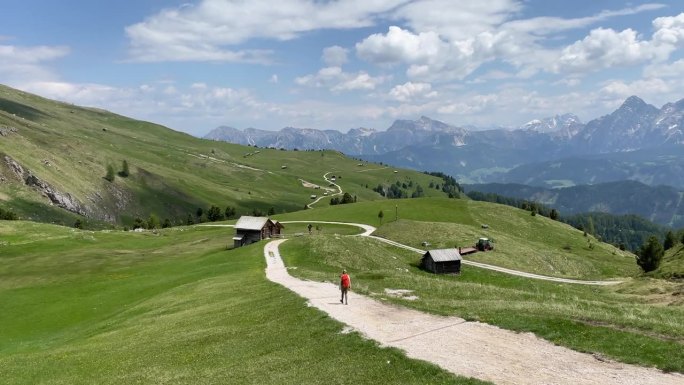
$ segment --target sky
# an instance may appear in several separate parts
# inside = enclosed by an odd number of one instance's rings
[[[633,94],[658,107],[684,98],[684,0],[654,2],[601,0],[275,0],[127,0],[109,1],[73,0],[6,0],[0,15],[0,83],[39,95],[84,106],[98,107],[135,118],[154,122],[200,137],[219,125],[276,130],[287,126],[339,130],[362,127],[384,130],[396,119],[416,119],[424,115],[457,126],[516,127],[534,119],[572,112],[585,121],[610,113]]]

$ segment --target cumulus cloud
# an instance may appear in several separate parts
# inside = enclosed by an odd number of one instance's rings
[[[385,81],[386,77],[374,77],[363,71],[356,73],[346,73],[339,67],[336,66],[332,67],[326,67],[319,70],[316,74],[312,74],[296,78],[295,83],[299,85],[320,88],[327,88],[335,92],[344,91],[367,90],[374,90],[377,86]]]
[[[432,87],[430,83],[419,83],[408,82],[394,87],[390,90],[389,95],[392,99],[402,102],[406,102],[412,100],[424,98],[431,98],[437,96],[437,92],[432,90]]]
[[[378,64],[414,63],[419,62],[425,62],[435,57],[448,51],[448,43],[442,40],[437,33],[433,32],[414,33],[396,26],[390,26],[388,30],[387,34],[373,34],[356,44],[356,51],[360,58]]]
[[[323,49],[322,59],[327,66],[341,66],[348,61],[348,49],[338,46],[333,46]]]
[[[163,10],[139,23],[126,27],[126,33],[130,41],[130,56],[133,61],[216,61],[265,62],[269,60],[270,51],[256,50],[236,50],[231,47],[256,38],[291,40],[304,33],[324,28],[331,29],[361,28],[373,25],[377,16],[393,9],[406,0],[349,0],[343,1],[283,0],[272,2],[242,0],[202,0],[196,5],[185,5],[179,8]]]
[[[675,50],[684,44],[684,13],[677,16],[656,18],[653,22],[655,32],[650,40],[641,39],[635,30],[628,29],[618,32],[612,29],[606,29],[600,28],[592,30],[588,36],[564,49],[558,62],[553,68],[554,72],[585,72],[599,69],[633,65],[651,62],[661,62],[668,59]]]
[[[583,72],[622,65],[632,65],[653,59],[658,56],[658,52],[647,42],[638,39],[636,31],[629,29],[619,32],[609,29],[600,28],[591,31],[590,35],[564,49],[554,69],[557,72]]]
[[[464,79],[486,63],[499,61],[510,64],[517,69],[517,77],[530,78],[541,71],[575,73],[665,59],[682,40],[682,26],[684,17],[657,18],[654,25],[657,30],[652,41],[643,41],[631,28],[621,32],[600,28],[592,31],[589,36],[563,49],[548,44],[550,38],[562,31],[581,28],[614,17],[634,14],[663,8],[662,4],[645,4],[629,8],[605,11],[586,17],[567,19],[556,17],[541,17],[526,19],[516,19],[524,3],[516,0],[497,0],[490,2],[463,1],[456,7],[447,0],[426,0],[421,2],[413,2],[398,9],[394,15],[398,20],[405,20],[409,28],[393,26],[385,33],[372,34],[356,44],[357,55],[363,60],[380,65],[407,65],[406,73],[410,78],[434,81],[443,80]]]

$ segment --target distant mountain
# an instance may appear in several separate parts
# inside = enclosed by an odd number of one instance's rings
[[[345,133],[333,130],[322,130],[287,127],[277,131],[269,131],[254,129],[237,130],[231,127],[223,126],[214,129],[204,136],[205,139],[228,141],[235,144],[254,145],[261,147],[270,147],[290,149],[310,149],[314,150],[327,149],[336,150],[351,155],[374,154],[380,154],[398,150],[410,144],[435,145],[441,143],[447,143],[453,145],[463,145],[468,131],[464,129],[449,125],[423,116],[417,120],[398,120],[385,131],[379,132],[373,129],[361,128],[352,129]]]
[[[661,154],[671,154],[669,147],[684,148],[684,100],[666,104],[660,110],[633,95],[612,113],[584,124],[573,113],[533,120],[514,130],[499,128],[482,130],[472,127],[458,127],[423,116],[416,120],[396,120],[385,132],[368,129],[353,129],[344,134],[337,131],[294,128],[289,127],[273,132],[253,129],[237,130],[226,127],[220,127],[207,134],[206,139],[225,140],[235,143],[290,149],[331,149],[373,161],[420,170],[442,171],[466,183],[501,182],[533,183],[544,187],[603,182],[624,179],[638,180],[648,184],[680,180],[681,165],[677,160],[658,158]],[[650,163],[632,164],[614,161],[610,154],[629,153],[646,149],[653,155]],[[682,181],[674,186],[684,186]],[[681,151],[671,156],[680,156]]]
[[[519,128],[522,130],[532,131],[545,134],[552,134],[552,136],[564,139],[568,139],[574,137],[578,132],[584,128],[584,125],[576,115],[572,114],[563,114],[548,118],[532,120]]]
[[[516,184],[502,184],[498,183],[488,184],[464,185],[466,192],[475,191],[490,193],[542,203],[560,211],[562,215],[568,215],[591,212],[602,212],[616,215],[635,214],[647,219],[655,223],[676,228],[684,227],[684,192],[667,186],[652,187],[632,180],[592,185],[585,185],[556,189],[552,189]]]
[[[684,145],[666,145],[658,147],[634,151],[571,157],[548,161],[523,164],[505,172],[486,176],[480,179],[485,182],[516,183],[549,188],[629,180],[637,181],[651,186],[668,185],[680,189],[684,189]]]

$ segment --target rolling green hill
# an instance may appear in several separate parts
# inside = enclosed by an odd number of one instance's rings
[[[169,219],[173,224],[185,223],[189,214],[194,217],[198,207],[205,210],[212,204],[224,209],[229,206],[236,208],[237,215],[260,211],[265,213],[271,209],[277,213],[299,210],[309,203],[311,194],[321,195],[322,191],[304,187],[300,179],[327,187],[323,175],[327,172],[337,176],[337,182],[347,192],[361,200],[383,199],[373,188],[379,185],[406,184],[409,197],[420,184],[426,196],[445,196],[443,192],[428,187],[431,182],[441,184],[441,179],[412,171],[396,170],[375,164],[360,163],[334,151],[310,152],[256,148],[200,139],[151,123],[135,120],[101,110],[85,108],[49,100],[0,85],[0,206],[14,211],[23,219],[72,225],[79,217],[91,227],[116,224],[131,225],[136,217],[145,219],[154,213],[160,220]],[[124,159],[128,164],[131,173],[128,177],[114,176],[113,183],[105,179],[109,165],[117,173],[122,171]],[[327,198],[318,205],[329,204]]]
[[[492,238],[496,250],[467,256],[470,260],[559,277],[625,280],[614,287],[593,287],[537,281],[467,266],[459,277],[427,274],[416,267],[420,255],[366,238],[343,237],[355,231],[333,224],[316,225],[313,236],[301,236],[307,223],[285,225],[285,235],[292,238],[281,247],[293,275],[316,280],[334,280],[341,266],[350,269],[357,291],[427,312],[455,315],[537,335],[564,346],[625,362],[684,372],[682,283],[641,275],[632,256],[560,222],[511,207],[465,199],[450,199],[429,184],[443,184],[438,177],[356,161],[336,152],[286,151],[241,146],[197,139],[154,124],[141,122],[105,112],[58,103],[3,87],[0,91],[0,207],[16,211],[24,219],[65,223],[64,227],[27,221],[0,221],[0,377],[12,383],[101,384],[136,383],[286,383],[437,383],[474,384],[479,382],[450,375],[430,365],[408,359],[399,350],[383,349],[309,307],[296,295],[264,278],[263,242],[231,251],[232,229],[185,226],[140,233],[107,230],[87,231],[70,228],[76,218],[86,218],[91,226],[112,227],[154,214],[180,223],[211,204],[236,207],[239,215],[274,208],[278,220],[361,222],[379,227],[376,235],[424,249],[471,245],[480,235]],[[358,203],[330,206],[326,199],[309,211],[302,208],[323,190],[304,186],[302,180],[326,186],[325,173],[334,174],[344,190],[357,197]],[[421,185],[427,198],[388,200],[372,190],[378,185],[396,184],[409,190]],[[681,273],[681,245],[669,252],[659,273],[669,278]],[[129,177],[116,176],[113,182],[103,179],[110,164],[119,172],[123,159],[131,166]],[[419,299],[413,302],[385,295],[385,289],[411,289]],[[54,200],[86,216],[62,209]]]
[[[231,238],[226,229],[210,227],[179,227],[152,233],[110,231],[94,232],[24,221],[0,222],[4,243],[0,247],[0,374],[3,384],[178,384],[304,384],[414,384],[421,383],[475,385],[483,382],[457,377],[426,363],[410,359],[397,349],[385,349],[355,333],[342,332],[343,326],[319,311],[306,306],[301,297],[264,279],[263,243],[231,251],[226,251],[225,242]]]

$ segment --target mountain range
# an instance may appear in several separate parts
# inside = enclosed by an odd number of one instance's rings
[[[346,134],[333,130],[304,129],[288,127],[278,131],[268,131],[251,128],[243,130],[223,126],[212,130],[204,138],[241,144],[290,149],[332,149],[367,160],[420,170],[442,171],[468,183],[509,182],[527,183],[527,179],[535,179],[535,184],[545,187],[553,187],[631,179],[648,184],[659,184],[663,180],[677,182],[670,185],[684,189],[684,181],[678,174],[684,165],[684,100],[666,104],[660,109],[632,95],[616,110],[610,114],[584,123],[574,114],[565,114],[531,121],[515,129],[492,129],[480,130],[455,126],[423,116],[416,120],[396,120],[385,132],[367,128],[350,129]],[[554,175],[544,179],[534,178],[543,167],[558,167],[559,161],[571,171],[564,174],[581,174],[581,178],[562,178]],[[645,173],[649,167],[659,175]],[[582,163],[591,165],[582,169]]]

